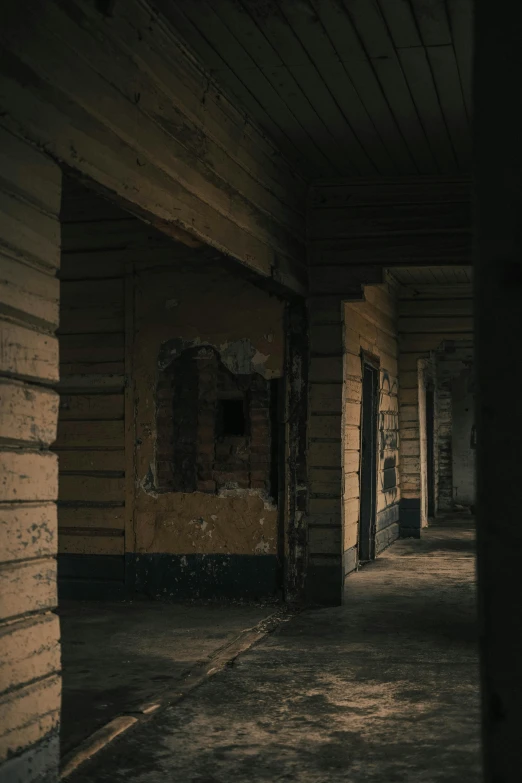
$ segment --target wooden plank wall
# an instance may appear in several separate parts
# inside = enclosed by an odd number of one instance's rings
[[[368,351],[380,360],[378,415],[378,465],[376,539],[376,555],[398,537],[398,527],[400,490],[398,438],[398,355],[396,287],[389,280],[382,285],[364,287],[365,301],[345,304],[345,386],[343,403],[344,413],[344,459],[343,463],[344,483],[344,525],[343,548],[347,574],[357,563],[357,552],[360,494],[360,463],[362,379],[361,351]]]
[[[446,342],[467,346],[468,351],[472,349],[473,338],[472,289],[471,282],[453,285],[417,284],[413,287],[401,287],[399,295],[399,308],[400,444],[402,499],[421,500],[421,483],[418,376],[418,359],[428,359]]]
[[[331,274],[332,267],[366,265],[399,266],[463,264],[471,264],[471,221],[470,198],[471,186],[469,180],[459,180],[436,177],[424,177],[353,182],[349,183],[336,182],[313,185],[310,194],[308,227],[310,264],[321,268],[325,274]]]
[[[141,222],[65,177],[61,215],[62,225],[62,256],[59,342],[60,346],[60,404],[58,436],[55,448],[59,456],[59,528],[60,578],[64,580],[83,578],[124,581],[125,479],[125,387],[126,383],[125,348],[125,263],[124,248],[143,233]],[[103,566],[96,575],[90,566],[89,555],[112,555],[109,559],[97,560]]]
[[[60,204],[61,170],[49,159],[0,127],[0,473],[0,716],[0,780],[32,781],[58,778],[58,731],[61,689],[58,617],[52,611],[56,606],[56,531],[57,459],[48,449],[57,436],[58,396],[50,387],[58,380],[58,343],[53,334],[58,323],[59,284],[56,275],[60,260],[60,227],[58,217]]]
[[[156,8],[144,0],[110,4],[110,12],[104,14],[97,3],[85,0],[63,3],[56,0],[8,0],[0,27],[0,102],[4,124],[17,130],[59,161],[75,169],[123,205],[175,237],[181,227],[259,273],[295,291],[305,291],[307,274],[304,244],[304,221],[306,190],[303,181],[266,137],[234,106],[178,40],[174,28]]]

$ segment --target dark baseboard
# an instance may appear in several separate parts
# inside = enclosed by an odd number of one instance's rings
[[[399,522],[394,522],[378,532],[376,536],[375,546],[376,556],[379,555],[395,541],[399,538],[400,529]]]
[[[420,538],[421,532],[421,498],[408,498],[406,499],[401,499],[399,506],[399,517],[400,537],[403,538],[409,537]]]
[[[132,592],[150,597],[185,600],[186,599],[227,599],[258,600],[281,597],[279,564],[276,555],[191,554],[183,555],[159,554],[126,554],[127,586]]]
[[[63,599],[106,600],[122,600],[136,595],[171,600],[203,599],[216,600],[260,600],[281,598],[280,569],[276,555],[212,555],[190,554],[184,555],[162,554],[141,554],[127,553],[124,558],[107,555],[59,555],[59,597]]]

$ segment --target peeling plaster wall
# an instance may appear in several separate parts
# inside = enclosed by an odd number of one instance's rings
[[[177,556],[181,570],[186,555],[233,557],[239,556],[258,557],[264,555],[277,557],[278,510],[262,491],[232,487],[215,494],[200,492],[158,492],[156,476],[156,393],[159,372],[184,348],[202,345],[213,346],[231,372],[248,373],[257,372],[267,379],[282,377],[284,365],[284,302],[225,270],[215,263],[199,263],[195,260],[175,267],[135,268],[134,332],[133,361],[136,449],[136,494],[134,520],[134,546],[130,545],[127,551],[136,551],[139,566],[140,556],[165,555]]]
[[[344,412],[344,492],[343,496],[344,512],[344,545],[345,560],[350,560],[355,568],[357,561],[356,549],[358,541],[360,494],[360,458],[362,379],[361,350],[368,351],[380,360],[378,409],[378,467],[377,490],[376,547],[377,554],[398,537],[398,505],[400,497],[398,434],[398,419],[397,314],[395,289],[391,282],[382,285],[365,286],[365,301],[345,304],[345,375],[343,408]]]
[[[62,363],[61,404],[58,448],[60,456],[60,559],[61,585],[64,595],[117,596],[131,588],[162,593],[167,580],[169,594],[180,595],[183,587],[189,597],[212,592],[224,567],[232,574],[235,566],[231,558],[253,558],[255,562],[243,567],[243,582],[250,571],[272,589],[277,567],[278,509],[261,489],[240,489],[230,485],[217,494],[161,492],[157,478],[157,417],[158,379],[179,353],[189,347],[208,346],[217,351],[228,372],[244,374],[256,373],[268,381],[283,376],[285,302],[260,289],[211,248],[179,244],[85,188],[66,180],[62,266],[63,288],[61,342]],[[201,573],[203,557],[212,567],[207,588],[189,578],[191,573]],[[229,582],[229,593],[239,595],[242,580]],[[176,575],[172,574],[172,560],[176,560]]]

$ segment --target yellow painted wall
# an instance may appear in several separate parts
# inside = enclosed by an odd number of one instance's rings
[[[360,458],[362,375],[361,349],[380,358],[378,475],[377,496],[377,517],[400,500],[399,460],[397,443],[398,439],[398,381],[397,314],[395,290],[389,281],[384,284],[365,287],[365,301],[348,303],[344,305],[345,338],[343,419],[344,437],[343,471],[344,479],[343,506],[344,510],[343,551],[356,546],[358,539],[360,484]],[[396,488],[384,490],[384,463],[387,458],[394,458],[396,462]]]

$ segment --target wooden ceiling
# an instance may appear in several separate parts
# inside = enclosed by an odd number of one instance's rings
[[[414,284],[435,285],[439,286],[444,285],[453,286],[457,284],[472,284],[472,267],[467,265],[454,265],[456,266],[398,267],[394,267],[392,275],[398,283],[409,286]]]
[[[256,121],[309,181],[340,176],[404,176],[418,174],[452,175],[469,172],[471,144],[470,129],[471,104],[472,0],[159,0],[158,4],[186,42],[227,93]]]

